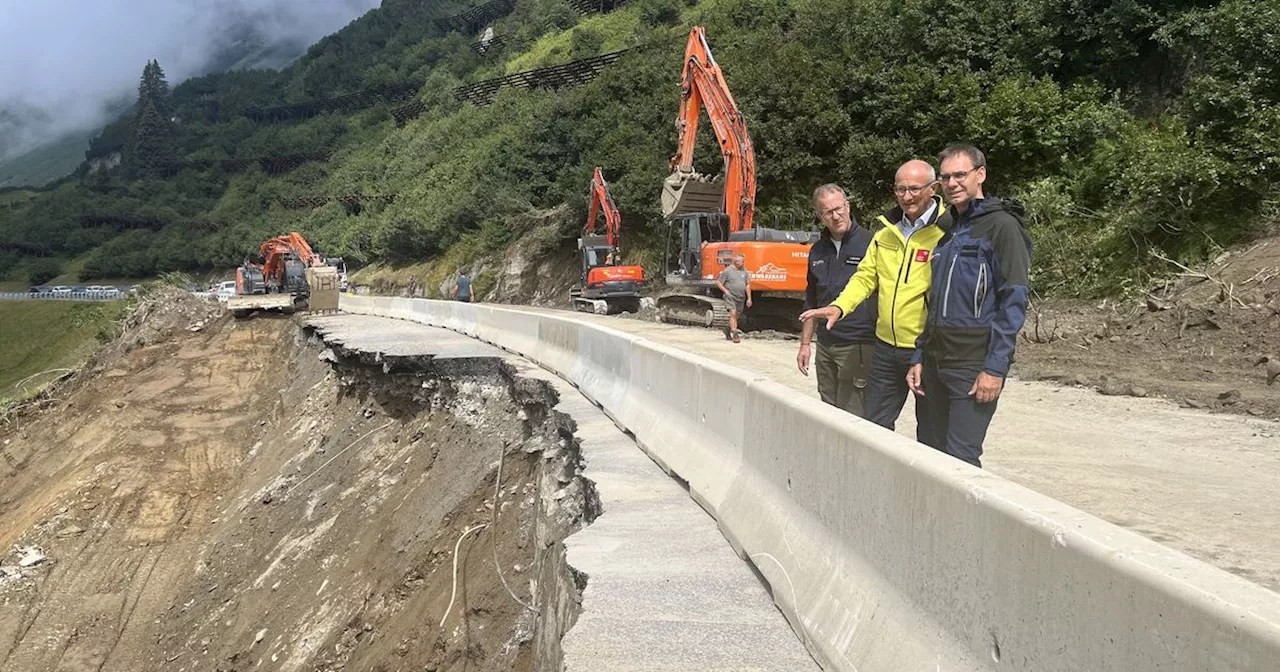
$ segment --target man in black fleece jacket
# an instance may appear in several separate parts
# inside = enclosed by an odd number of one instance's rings
[[[875,342],[876,307],[874,301],[867,301],[829,330],[824,319],[811,319],[804,322],[797,363],[802,374],[807,375],[811,354],[811,343],[816,334],[818,344],[815,361],[819,395],[823,401],[861,417],[865,415],[864,405],[869,369]],[[867,250],[871,237],[870,233],[858,225],[851,211],[845,191],[837,184],[825,184],[816,189],[813,196],[815,211],[824,226],[821,236],[811,247],[809,253],[805,306],[807,310],[830,304],[844,288],[856,271]]]

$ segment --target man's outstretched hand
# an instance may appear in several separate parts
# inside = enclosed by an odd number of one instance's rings
[[[840,308],[836,306],[825,306],[825,307],[808,310],[801,314],[799,318],[802,323],[810,319],[820,318],[826,320],[826,326],[828,330],[832,329],[837,321],[843,316]]]

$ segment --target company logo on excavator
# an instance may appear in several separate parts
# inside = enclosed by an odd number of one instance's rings
[[[779,282],[784,281],[788,278],[788,273],[786,269],[771,262],[759,267],[756,271],[751,273],[752,279],[761,281],[772,282]]]

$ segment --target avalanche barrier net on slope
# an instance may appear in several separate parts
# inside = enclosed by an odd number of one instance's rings
[[[917,670],[1141,671],[1274,670],[1280,657],[1280,596],[1173,550],[824,405],[752,373],[572,318],[483,305],[392,298],[342,297],[342,311],[398,318],[448,328],[528,357],[576,386],[633,436],[651,458],[687,484],[690,494],[713,516],[738,554],[754,566],[802,641],[826,669],[867,672]]]

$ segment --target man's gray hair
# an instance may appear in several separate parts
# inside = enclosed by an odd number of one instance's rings
[[[966,144],[953,144],[948,146],[938,154],[938,158],[939,162],[958,156],[967,156],[975,169],[986,165],[986,161],[985,156],[982,151],[972,145]]]
[[[739,253],[735,253],[733,256],[734,259],[741,259],[745,260],[745,254],[740,252]]]
[[[847,193],[841,186],[835,183],[826,183],[816,188],[813,193],[813,202],[815,206],[820,198],[832,193],[838,193],[847,200]]]

